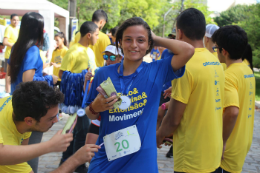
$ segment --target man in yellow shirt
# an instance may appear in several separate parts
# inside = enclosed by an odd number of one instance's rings
[[[69,71],[73,73],[80,73],[84,70],[89,68],[90,69],[91,69],[93,73],[96,68],[95,61],[94,62],[95,57],[94,53],[90,47],[88,46],[92,45],[96,45],[94,44],[98,41],[99,30],[96,24],[92,22],[85,22],[81,25],[80,29],[81,37],[78,43],[74,44],[67,52],[62,61],[61,66],[59,72],[59,78],[62,78],[63,71]]]
[[[28,173],[32,172],[32,168],[25,162],[29,160],[50,152],[60,152],[66,150],[72,140],[72,134],[61,135],[61,130],[49,141],[28,146],[29,138],[32,131],[44,132],[49,130],[53,124],[57,122],[58,104],[62,102],[64,97],[62,93],[48,86],[48,84],[44,82],[28,82],[24,83],[21,83],[15,92],[14,91],[12,98],[11,96],[0,99],[0,165],[0,173]],[[18,146],[20,145],[24,146],[20,148],[9,146]],[[6,152],[6,148],[9,148],[9,152]]]
[[[241,172],[247,154],[250,148],[252,142],[254,121],[255,99],[255,78],[252,70],[242,61],[242,57],[247,45],[248,41],[246,32],[238,26],[233,25],[222,27],[213,35],[213,40],[216,44],[218,48],[218,55],[225,59],[227,66],[225,73],[224,105],[223,124],[223,150],[224,152],[219,170],[219,172],[228,172],[237,173]]]
[[[7,46],[5,53],[5,60],[3,64],[4,70],[4,72],[7,72],[7,60],[9,59],[11,51],[12,46],[13,46],[17,39],[18,38],[19,30],[17,27],[17,26],[19,23],[19,18],[17,14],[12,14],[10,18],[11,23],[5,30],[3,42],[4,47],[5,46]],[[6,93],[10,93],[10,77],[7,76],[9,75],[6,75],[5,80],[5,89]]]
[[[220,165],[222,150],[222,122],[224,83],[224,72],[218,59],[203,46],[203,39],[205,32],[206,24],[204,15],[199,10],[191,8],[184,11],[177,17],[176,30],[177,30],[176,39],[189,43],[195,47],[195,52],[193,56],[186,65],[186,70],[182,78],[172,80],[172,93],[168,111],[160,127],[157,132],[157,145],[159,148],[165,137],[170,136],[173,132],[173,146],[174,172],[214,172]]]
[[[93,53],[92,49],[88,46],[93,45],[95,45],[98,39],[99,31],[98,26],[93,22],[85,22],[81,25],[80,29],[81,37],[78,43],[75,44],[71,47],[69,49],[63,59],[61,65],[59,73],[59,77],[62,78],[63,71],[69,71],[73,73],[81,73],[82,71],[83,70],[88,69],[92,71],[93,75],[96,68],[94,51]],[[71,157],[71,153],[74,153],[81,147],[85,144],[85,140],[87,132],[88,132],[89,124],[89,120],[87,116],[82,116],[84,117],[79,117],[73,133],[74,133],[74,137],[75,139],[73,149],[69,148],[68,151],[64,152],[61,161],[62,164],[67,158]],[[76,169],[76,172],[87,172],[85,165],[86,164],[83,164]],[[72,150],[74,151],[70,151],[70,149]]]
[[[102,32],[101,31],[102,29],[105,25],[108,20],[107,14],[102,10],[99,9],[94,12],[92,18],[92,22],[93,22],[98,26],[99,30],[99,36],[98,34],[99,39],[97,41],[95,45],[90,45],[89,47],[94,51],[95,57],[95,62],[97,67],[101,67],[104,66],[103,52],[104,52],[107,46],[111,44],[111,43],[108,36]],[[81,37],[81,33],[79,32],[78,32],[75,37],[70,43],[70,47],[75,44],[78,43]]]

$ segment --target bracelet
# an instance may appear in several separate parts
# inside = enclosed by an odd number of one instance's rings
[[[100,113],[96,112],[95,112],[92,106],[92,102],[93,103],[92,101],[89,106],[89,109],[92,114],[97,115]]]
[[[166,110],[166,106],[164,102],[161,106],[162,109],[165,110]]]

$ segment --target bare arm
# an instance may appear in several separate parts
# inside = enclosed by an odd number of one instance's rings
[[[58,152],[65,151],[69,145],[71,140],[73,139],[72,134],[67,134],[63,135],[61,134],[62,130],[61,130],[55,134],[52,138],[51,140],[37,144],[27,145],[14,146],[12,145],[3,145],[3,143],[0,144],[0,165],[12,165],[24,162],[28,162],[27,161],[40,156],[47,153],[54,152]],[[25,143],[28,142],[25,139]]]
[[[85,146],[81,147],[78,151],[64,162],[60,167],[50,173],[72,173],[78,166],[87,162],[90,162],[92,158],[95,154],[93,153],[97,152],[100,147],[94,144],[85,144]]]
[[[95,99],[92,103],[92,107],[94,111],[98,113],[103,112],[110,109],[113,109],[113,105],[118,99],[117,100],[116,96],[112,96],[108,98],[106,98],[101,94],[99,93]],[[91,114],[93,113],[89,110],[89,106],[87,106],[85,112],[86,110],[86,115],[92,120],[98,119],[99,115],[100,114]]]
[[[230,106],[230,107],[225,108],[223,116],[223,143],[225,144],[228,139],[230,135],[231,134],[236,122],[239,112],[239,108],[234,106]]]
[[[59,74],[58,74],[60,79],[61,79],[63,74],[63,70],[59,70]]]
[[[23,77],[22,78],[23,82],[33,81],[33,78],[35,74],[35,69],[32,69],[28,70],[23,73]]]
[[[24,139],[21,144],[22,145],[28,145],[29,141],[29,138],[25,139]]]
[[[12,43],[10,43],[8,42],[8,38],[6,37],[4,37],[3,41],[3,45],[10,47],[11,47],[15,44]]]
[[[167,113],[163,120],[161,125],[157,132],[156,137],[157,135],[157,147],[159,147],[161,145],[164,138],[171,135],[178,127],[180,123],[184,112],[186,107],[186,104],[183,103],[171,98],[169,105],[167,105],[169,108]]]
[[[153,33],[153,38],[155,46],[160,46],[164,47],[168,49],[174,53],[174,57],[172,58],[171,63],[173,70],[176,71],[184,66],[194,54],[194,47],[191,45],[185,42],[171,39],[164,38],[157,36],[156,37]]]

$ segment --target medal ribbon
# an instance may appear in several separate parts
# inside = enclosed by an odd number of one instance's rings
[[[135,78],[140,72],[143,68],[143,64],[144,66],[143,62],[141,63],[139,67],[138,67],[134,73],[134,75],[133,75],[130,83],[128,87],[125,86],[123,79],[123,60],[121,64],[120,63],[120,68],[119,72],[120,78],[121,90],[123,95],[128,95],[128,93],[133,82]]]

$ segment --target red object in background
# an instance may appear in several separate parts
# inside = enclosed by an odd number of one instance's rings
[[[4,72],[0,72],[0,79],[4,79],[6,75],[6,73]]]

